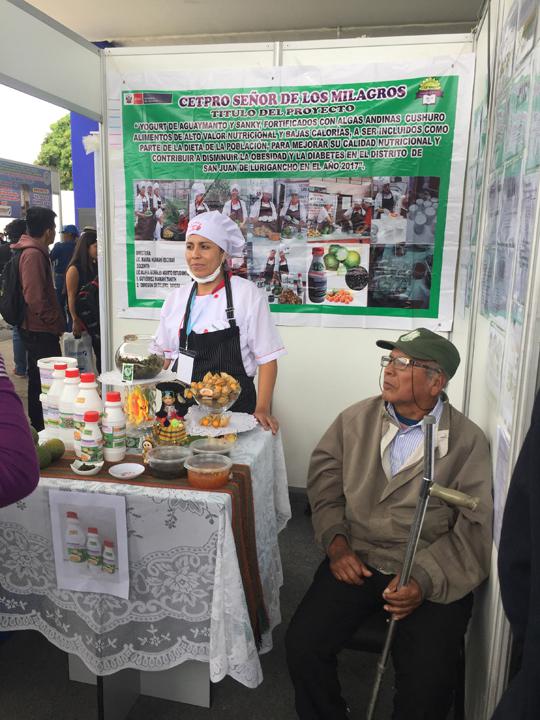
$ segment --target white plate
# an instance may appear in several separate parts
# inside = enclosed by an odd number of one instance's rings
[[[103,461],[96,463],[88,462],[84,462],[80,460],[75,460],[70,466],[71,468],[76,474],[88,476],[96,475],[100,471],[103,466]],[[93,469],[84,471],[79,469],[83,465],[94,465]]]
[[[230,421],[229,425],[223,428],[214,428],[200,425],[199,421],[206,415],[209,414],[207,410],[197,406],[191,406],[188,411],[184,419],[185,426],[189,435],[200,436],[214,437],[226,434],[246,432],[251,430],[257,426],[257,422],[254,416],[246,413],[234,412],[228,411],[226,414],[230,416]]]
[[[120,463],[109,468],[109,474],[118,479],[132,479],[140,475],[145,471],[145,467],[141,464],[135,463]]]
[[[206,437],[193,441],[189,446],[193,451],[193,452],[198,454],[205,453],[223,454],[225,455],[229,454],[236,444],[236,440],[230,442],[217,437]]]

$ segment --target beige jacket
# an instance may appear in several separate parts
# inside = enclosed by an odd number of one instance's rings
[[[381,397],[377,396],[355,404],[340,414],[324,435],[312,455],[308,476],[308,493],[312,509],[316,537],[325,550],[337,534],[342,534],[366,564],[393,575],[400,571],[423,476],[423,446],[418,450],[393,478],[390,473],[389,446],[399,427],[387,411]],[[476,511],[455,508],[434,497],[430,499],[411,576],[421,585],[425,599],[448,604],[462,597],[479,585],[489,572],[492,540],[492,504],[490,459],[487,441],[479,428],[449,404],[444,395],[444,408],[436,433],[434,479],[438,484],[480,497],[480,504]]]

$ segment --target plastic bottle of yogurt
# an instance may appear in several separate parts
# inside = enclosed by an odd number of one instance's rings
[[[65,442],[68,447],[72,447],[73,443],[74,417],[74,402],[79,390],[80,375],[78,368],[67,368],[65,374],[64,387],[58,403],[60,422],[60,437]]]
[[[103,439],[99,424],[100,415],[98,411],[94,410],[89,410],[84,415],[84,426],[81,433],[81,444],[80,457],[82,461],[90,463],[98,463],[103,461]]]
[[[66,516],[67,524],[65,534],[65,541],[68,560],[77,563],[82,563],[85,559],[85,546],[86,538],[79,521],[77,512],[71,511],[67,511]]]
[[[49,431],[49,435],[60,435],[59,430],[60,426],[59,409],[59,400],[64,388],[64,381],[67,364],[63,363],[55,363],[52,375],[52,382],[48,392],[44,400],[44,406],[43,410],[45,426]]]
[[[102,421],[103,445],[104,459],[109,462],[119,462],[125,457],[126,451],[126,421],[120,392],[109,392],[106,394],[105,407]]]
[[[81,456],[81,435],[84,424],[84,414],[88,411],[97,411],[100,417],[103,410],[102,402],[98,392],[94,373],[82,373],[80,377],[79,391],[74,401],[73,422],[74,420],[74,450],[79,459]]]
[[[114,549],[114,543],[110,540],[104,540],[103,548],[102,563],[102,570],[107,573],[112,574],[116,572],[116,555]]]
[[[87,532],[86,553],[87,563],[89,567],[100,567],[102,560],[102,551],[98,531],[96,527],[89,527]]]

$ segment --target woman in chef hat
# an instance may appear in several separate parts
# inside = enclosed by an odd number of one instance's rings
[[[200,182],[195,182],[191,189],[191,200],[189,210],[190,219],[198,215],[209,211],[209,208],[204,201],[206,191],[204,183]]]
[[[289,191],[289,198],[284,204],[280,213],[282,232],[286,227],[291,226],[296,233],[300,233],[302,228],[306,225],[307,214],[304,205],[300,202],[299,189],[297,185],[290,185],[288,189]]]
[[[383,214],[396,212],[398,197],[391,189],[389,177],[382,177],[378,179],[381,190],[375,195],[375,217],[380,218]]]
[[[254,414],[263,428],[277,432],[278,423],[271,413],[272,396],[277,374],[277,358],[285,353],[282,341],[274,325],[265,295],[251,282],[230,274],[226,262],[227,257],[241,255],[244,245],[244,237],[235,222],[218,211],[210,211],[191,219],[186,232],[186,251],[187,271],[194,283],[174,289],[162,307],[159,325],[153,341],[154,350],[163,354],[169,361],[167,365],[179,358],[177,373],[182,382],[200,381],[207,372],[226,372],[240,381],[242,392],[231,410]],[[258,370],[257,392],[255,389],[254,377]]]
[[[230,199],[226,201],[223,207],[222,213],[231,218],[242,230],[248,220],[246,203],[240,198],[240,185],[236,182],[232,182],[230,189]]]
[[[250,219],[255,227],[266,227],[273,232],[277,232],[277,219],[278,217],[276,207],[272,200],[273,192],[273,182],[267,182],[263,185],[261,198],[253,204],[250,210]]]

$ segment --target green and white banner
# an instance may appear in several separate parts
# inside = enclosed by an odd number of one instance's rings
[[[246,239],[243,256],[231,260],[232,270],[255,283],[264,291],[279,324],[406,327],[419,323],[447,331],[452,324],[454,281],[469,123],[473,58],[467,56],[401,64],[381,64],[362,67],[268,68],[190,73],[173,72],[120,75],[112,82],[121,98],[121,133],[110,131],[113,162],[116,238],[124,268],[117,278],[118,315],[125,317],[155,318],[170,289],[190,281],[185,272],[184,240],[187,221],[197,213],[218,209],[236,220]]]

